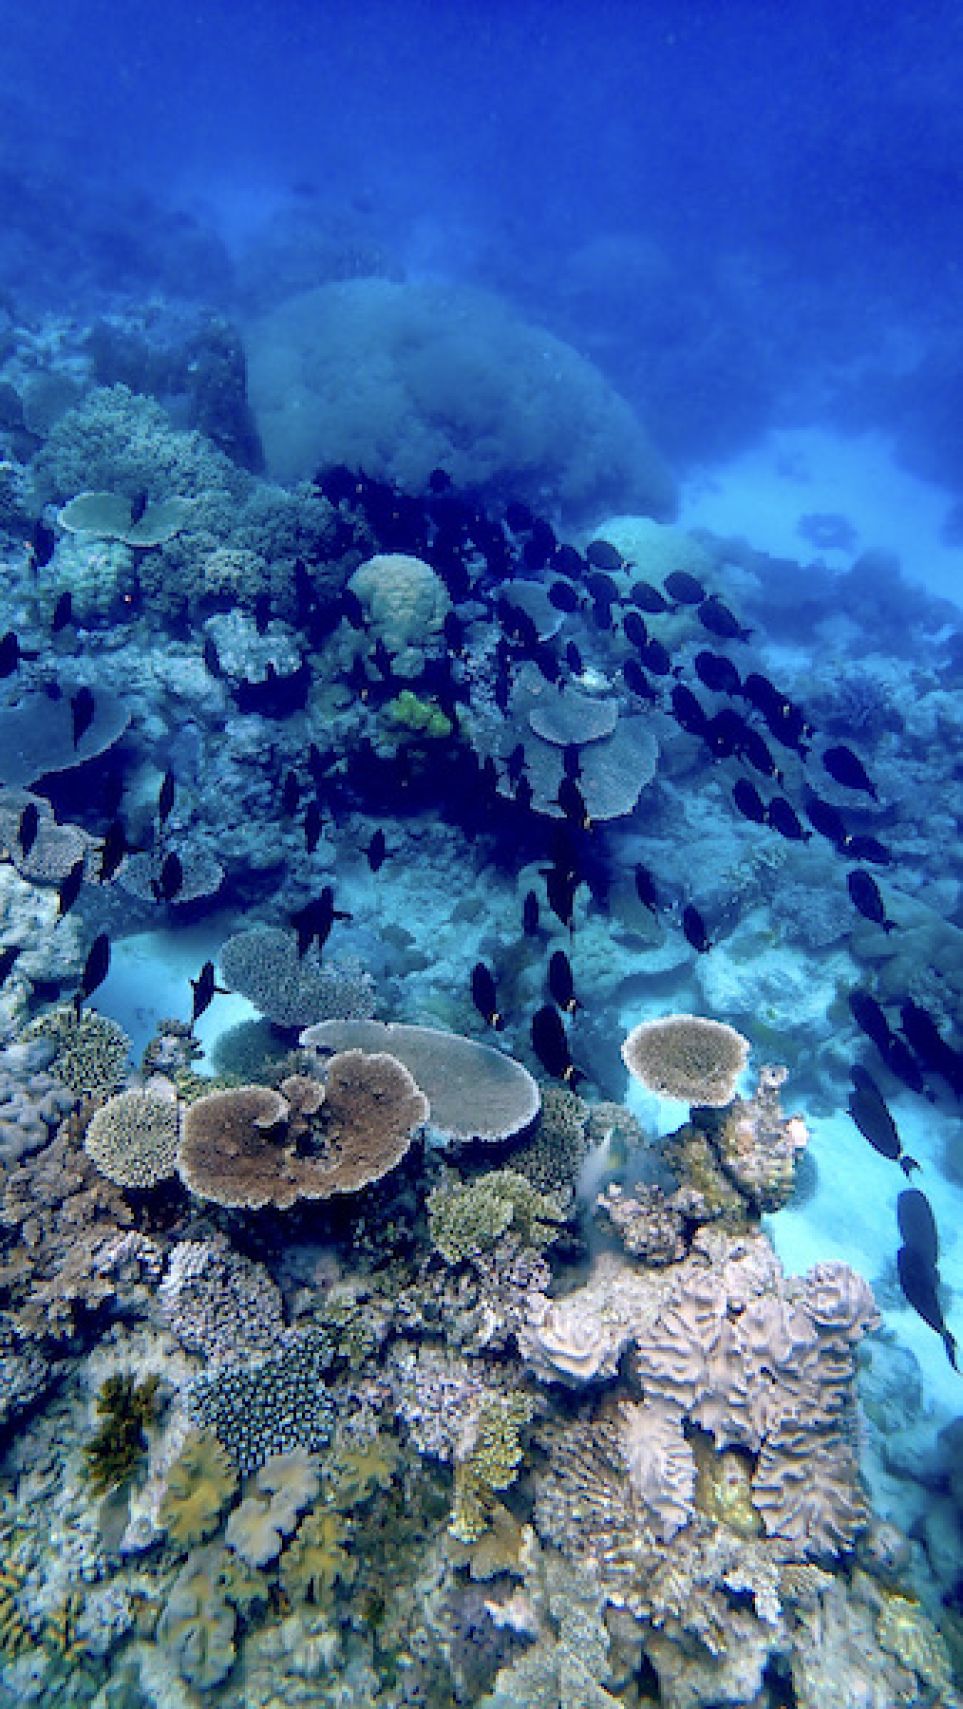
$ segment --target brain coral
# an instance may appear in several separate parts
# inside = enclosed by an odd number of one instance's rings
[[[442,465],[459,485],[470,484],[491,498],[510,491],[539,504],[547,491],[569,512],[597,513],[602,508],[620,504],[665,517],[675,509],[674,485],[627,403],[613,391],[597,368],[545,329],[527,324],[497,298],[468,288],[370,278],[329,284],[287,300],[251,327],[248,340],[250,393],[272,476],[285,482],[309,476],[324,462],[345,462],[409,488],[422,489],[432,468]]]
[[[451,605],[447,591],[439,576],[419,558],[400,553],[387,553],[374,556],[361,565],[350,578],[348,586],[360,601],[368,619],[369,631],[374,640],[382,640],[392,658],[392,673],[403,679],[414,679],[423,672],[426,649],[441,632],[443,621]],[[366,637],[365,648],[370,644]]]
[[[726,1024],[686,1014],[673,1014],[638,1025],[622,1043],[622,1058],[630,1073],[656,1094],[699,1105],[722,1106],[731,1102],[739,1076],[745,1066],[750,1048],[747,1040]]]
[[[102,1173],[121,1187],[149,1188],[175,1174],[179,1131],[178,1109],[175,1099],[154,1092],[133,1090],[117,1094],[95,1112],[87,1128],[83,1147]]]

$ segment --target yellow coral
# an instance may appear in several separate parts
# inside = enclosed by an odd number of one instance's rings
[[[950,1694],[953,1682],[949,1654],[943,1637],[917,1603],[895,1593],[884,1593],[884,1601],[876,1621],[876,1636],[880,1646],[917,1674],[926,1685],[936,1689],[941,1701]]]
[[[222,1510],[237,1488],[237,1474],[230,1457],[214,1436],[210,1432],[192,1431],[185,1439],[180,1455],[171,1467],[159,1511],[159,1520],[174,1541],[186,1547],[203,1540],[216,1529]]]
[[[281,1586],[292,1602],[312,1601],[318,1605],[332,1596],[336,1583],[351,1584],[357,1566],[346,1549],[350,1534],[348,1523],[334,1508],[321,1508],[309,1514],[302,1522],[292,1544],[284,1553],[281,1560]]]

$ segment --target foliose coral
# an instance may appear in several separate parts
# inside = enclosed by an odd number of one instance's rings
[[[133,1090],[116,1094],[94,1113],[85,1132],[84,1148],[103,1174],[122,1187],[148,1189],[175,1174],[179,1133],[179,1117],[176,1099],[150,1090]]]
[[[158,1520],[174,1541],[183,1546],[191,1546],[206,1539],[218,1526],[222,1511],[237,1489],[237,1471],[228,1453],[210,1432],[193,1430],[188,1433],[174,1462],[168,1470],[165,1489],[158,1511]]]

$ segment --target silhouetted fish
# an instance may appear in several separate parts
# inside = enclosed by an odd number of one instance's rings
[[[701,736],[705,730],[707,721],[706,713],[698,699],[684,684],[676,683],[672,688],[670,697],[672,713],[676,721],[684,731],[695,736]]]
[[[82,686],[70,699],[72,723],[73,748],[77,748],[81,740],[93,723],[95,712],[95,698],[88,686]]]
[[[783,781],[783,777],[762,735],[750,726],[746,726],[740,751],[748,764],[761,775],[773,778],[780,785]]]
[[[660,910],[660,903],[654,877],[648,868],[640,863],[635,866],[634,877],[636,893],[640,902],[653,914],[657,914]]]
[[[693,605],[698,606],[706,600],[706,591],[700,582],[689,573],[682,570],[675,570],[664,578],[663,586],[677,606]]]
[[[70,590],[66,590],[59,597],[55,605],[51,620],[51,633],[56,634],[61,632],[73,620],[72,597]]]
[[[300,784],[297,774],[293,769],[289,769],[285,775],[282,786],[280,800],[281,812],[287,817],[291,817],[296,813],[300,798]]]
[[[897,1253],[897,1270],[901,1288],[907,1301],[925,1323],[942,1338],[950,1365],[958,1370],[955,1339],[946,1326],[938,1296],[939,1279],[936,1272],[912,1246],[902,1246]]]
[[[649,639],[648,631],[644,619],[640,613],[632,608],[623,613],[622,622],[623,631],[629,643],[637,648],[645,647]]]
[[[161,783],[158,795],[158,822],[161,827],[165,826],[173,807],[175,796],[175,779],[172,770],[168,768],[165,773]]]
[[[622,664],[622,675],[626,688],[637,697],[652,703],[658,700],[658,692],[650,682],[640,662],[634,657],[628,657]]]
[[[939,1258],[939,1241],[936,1221],[929,1201],[919,1189],[910,1188],[901,1192],[897,1198],[897,1219],[899,1231],[904,1245],[918,1252],[925,1262],[935,1268]]]
[[[747,742],[753,733],[742,717],[734,708],[726,706],[709,718],[702,733],[702,739],[715,759],[722,759],[743,753]]]
[[[580,880],[575,874],[562,871],[557,866],[546,870],[546,895],[550,907],[562,925],[571,931],[574,924],[574,899]]]
[[[531,1037],[534,1053],[548,1074],[572,1087],[582,1077],[575,1067],[570,1054],[567,1034],[556,1007],[549,1003],[535,1012],[531,1024]]]
[[[693,662],[696,673],[703,685],[712,691],[732,695],[739,693],[741,686],[740,672],[728,657],[705,650],[697,653]]]
[[[891,852],[877,839],[869,835],[857,834],[848,837],[846,844],[846,851],[852,859],[884,866],[892,865],[893,858]]]
[[[744,642],[751,638],[752,630],[740,624],[737,618],[718,596],[712,595],[699,605],[696,613],[700,621],[707,630],[723,639],[737,639]]]
[[[76,901],[83,883],[85,870],[85,861],[82,855],[73,864],[58,887],[58,903],[56,925],[70,910]]]
[[[647,581],[641,580],[636,582],[630,587],[628,598],[631,603],[651,615],[657,615],[666,612],[670,609],[670,604],[659,590]]]
[[[920,1066],[911,1050],[902,1038],[891,1032],[885,1041],[877,1045],[881,1056],[892,1074],[899,1079],[914,1093],[922,1094],[925,1090],[925,1083]]]
[[[688,904],[682,910],[682,927],[687,940],[694,949],[700,954],[707,953],[712,947],[704,920],[701,914],[695,906]]]
[[[808,819],[818,833],[830,841],[837,849],[848,848],[852,840],[842,817],[837,808],[831,804],[810,793],[806,799],[804,810]]]
[[[548,591],[548,599],[554,608],[564,613],[574,613],[579,607],[580,602],[577,590],[570,582],[561,579],[557,579],[550,584]]]
[[[379,826],[372,835],[365,851],[369,866],[372,872],[377,873],[383,864],[387,856],[387,849],[385,831]]]
[[[877,790],[857,755],[846,745],[837,745],[824,750],[821,759],[825,770],[841,786],[851,790],[868,793],[874,800],[878,800]]]
[[[881,1049],[893,1036],[892,1029],[883,1009],[876,999],[867,992],[857,988],[849,993],[848,1001],[849,1007],[857,1026]]]
[[[639,650],[639,659],[641,665],[655,676],[663,677],[673,673],[673,668],[670,656],[664,645],[654,638],[650,637],[645,646]]]
[[[557,1006],[571,1015],[582,1006],[575,994],[573,973],[569,959],[563,950],[557,950],[550,956],[548,975],[548,984],[550,993]]]
[[[0,679],[6,678],[12,675],[22,661],[34,661],[39,657],[39,653],[23,650],[15,631],[9,630],[0,639]]]
[[[812,837],[812,832],[805,830],[790,802],[781,796],[775,796],[770,801],[766,810],[767,824],[786,840],[807,841]]]
[[[592,822],[587,810],[584,798],[577,785],[571,777],[563,776],[554,799],[567,819],[584,830],[590,829]]]
[[[156,900],[168,902],[175,900],[183,885],[184,873],[182,861],[176,852],[171,851],[165,857],[161,864],[157,879],[151,880],[151,889]]]
[[[887,917],[884,902],[878,886],[871,875],[858,867],[847,873],[847,888],[854,906],[863,917],[872,922],[881,925],[886,933],[895,929],[895,922]]]
[[[215,994],[228,995],[227,990],[216,984],[214,966],[212,960],[207,960],[203,965],[197,978],[189,980],[192,990],[192,1009],[190,1025],[192,1030],[200,1016],[208,1009]]]
[[[302,959],[313,941],[317,941],[318,951],[322,952],[335,920],[352,920],[352,914],[335,908],[333,886],[325,885],[317,899],[307,904],[292,916],[292,923],[296,929],[298,957]]]
[[[526,893],[523,901],[522,918],[523,933],[527,936],[533,936],[537,934],[539,923],[539,903],[535,891],[531,890]]]
[[[593,539],[585,549],[585,557],[588,563],[596,569],[610,574],[620,572],[624,567],[624,560],[621,554],[610,542],[600,539]]]
[[[130,521],[133,526],[141,521],[146,513],[149,501],[149,493],[145,487],[136,491],[130,501]]]
[[[309,855],[315,852],[320,838],[322,827],[322,812],[319,802],[313,798],[308,804],[305,813],[303,824],[306,851]]]
[[[581,675],[583,670],[583,656],[575,641],[570,641],[566,644],[565,653],[565,659],[569,669],[576,676]]]
[[[223,675],[219,653],[212,636],[206,635],[203,645],[202,655],[205,666],[209,674],[216,679],[220,679]]]
[[[57,534],[43,519],[38,519],[33,525],[28,542],[28,552],[34,570],[45,567],[53,558],[57,542]]]
[[[495,979],[491,971],[484,962],[478,961],[473,968],[471,976],[471,992],[474,1005],[485,1021],[496,1030],[501,1030],[504,1025],[504,1019],[498,1008]]]
[[[37,838],[39,827],[39,810],[35,802],[30,801],[24,807],[20,815],[18,826],[17,838],[23,859],[27,857],[34,846]]]
[[[909,997],[900,1004],[900,1026],[909,1046],[921,1064],[943,1076],[957,1090],[963,1082],[963,1055],[943,1037],[932,1014]]]
[[[886,1102],[880,1097],[874,1097],[862,1090],[854,1089],[847,1101],[848,1112],[862,1135],[879,1154],[890,1160],[898,1162],[906,1175],[919,1168],[919,1164],[904,1151],[897,1127]]]
[[[756,788],[748,779],[740,778],[733,786],[732,795],[735,806],[742,816],[754,823],[761,824],[766,823],[766,807]]]
[[[101,883],[108,883],[114,877],[127,854],[133,852],[133,846],[128,844],[123,823],[119,818],[115,818],[109,825],[100,847],[99,854],[98,878]]]
[[[101,932],[94,940],[86,958],[78,989],[74,995],[73,1002],[75,1013],[79,1019],[83,1002],[103,983],[109,970],[110,960],[110,944],[106,932]]]

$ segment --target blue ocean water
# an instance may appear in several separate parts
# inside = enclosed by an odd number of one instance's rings
[[[0,0],[0,1526],[0,1705],[602,1706],[955,1705],[963,1676],[961,1329],[963,526],[961,270],[963,18],[956,3],[509,4],[128,4],[55,0],[31,13]]]

